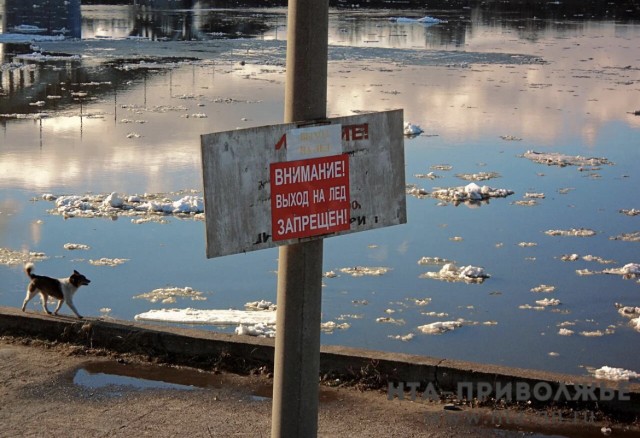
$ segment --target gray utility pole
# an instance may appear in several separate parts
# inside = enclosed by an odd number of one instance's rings
[[[285,438],[303,437],[308,438],[317,436],[318,416],[322,268],[323,262],[323,239],[280,247],[277,290],[277,331],[275,348],[272,422],[271,436]],[[290,0],[288,4],[288,21],[285,102],[284,122],[306,122],[326,118],[328,41],[328,0]]]

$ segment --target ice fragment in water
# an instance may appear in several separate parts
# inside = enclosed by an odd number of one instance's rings
[[[440,321],[416,327],[418,330],[425,334],[441,334],[462,327],[464,320],[459,320],[455,321]]]
[[[636,379],[640,378],[640,374],[636,372],[629,370],[607,366],[602,367],[594,370],[593,373],[596,378],[601,379],[615,380],[618,381],[622,380],[627,381],[631,379]]]

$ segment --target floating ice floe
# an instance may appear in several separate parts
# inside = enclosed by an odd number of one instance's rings
[[[89,262],[91,265],[98,266],[107,266],[114,267],[123,264],[128,261],[130,260],[128,259],[112,258],[108,258],[102,257],[104,258],[96,259],[90,259]]]
[[[469,181],[482,181],[501,177],[500,174],[496,172],[480,172],[476,173],[456,174],[455,176],[461,179]]]
[[[465,202],[472,203],[477,203],[481,201],[485,201],[491,198],[502,198],[513,194],[513,191],[506,189],[493,188],[485,185],[483,186],[479,186],[472,182],[466,186],[450,188],[442,188],[434,189],[429,196],[448,202],[459,203]]]
[[[574,334],[575,332],[572,330],[564,328],[560,328],[558,332],[558,335],[565,336],[570,336]]]
[[[241,324],[235,328],[235,334],[240,335],[245,335],[257,337],[274,338],[276,334],[275,326],[262,323],[258,323],[256,324]]]
[[[44,253],[40,252],[18,251],[0,247],[0,264],[10,266],[19,265],[23,265],[30,262],[35,262],[48,259],[49,257]]]
[[[640,307],[629,306],[625,306],[621,304],[617,303],[615,305],[618,310],[618,313],[623,316],[627,317],[632,318],[640,316]]]
[[[615,260],[604,259],[604,258],[596,256],[590,255],[586,255],[581,258],[584,260],[590,262],[596,262],[602,264],[611,264],[615,263]]]
[[[388,335],[388,338],[398,340],[405,342],[407,342],[414,338],[416,336],[412,333],[409,333],[405,335]]]
[[[333,321],[326,321],[328,322],[321,323],[321,331],[325,332],[326,333],[332,333],[336,330],[345,330],[351,327],[352,326],[348,323],[344,322],[345,323],[337,323]]]
[[[152,303],[161,302],[166,304],[169,303],[175,303],[177,297],[182,298],[188,298],[194,301],[202,301],[207,299],[202,292],[196,291],[189,287],[179,288],[181,287],[171,287],[167,288],[160,288],[152,290],[152,291],[140,294],[133,297],[135,299],[146,299]]]
[[[551,293],[555,291],[555,286],[542,284],[538,286],[531,289],[531,292],[538,293]]]
[[[84,244],[74,243],[67,243],[62,247],[67,250],[89,250],[90,246]]]
[[[460,319],[455,321],[440,321],[424,325],[418,326],[417,329],[421,332],[425,334],[441,334],[450,331],[454,330],[463,326],[464,320]]]
[[[51,36],[47,35],[40,35],[28,34],[16,32],[17,33],[4,33],[0,34],[0,43],[24,43],[44,41],[61,41],[66,38],[62,35]]]
[[[148,194],[127,196],[113,192],[109,194],[66,195],[58,196],[51,194],[43,194],[42,199],[46,201],[55,202],[55,208],[47,211],[51,214],[61,215],[67,218],[77,217],[88,218],[104,217],[109,218],[124,216],[171,215],[182,218],[187,217],[204,220],[204,202],[202,197],[194,195],[184,195],[175,201],[162,194]]]
[[[450,260],[438,257],[426,257],[426,256],[419,259],[417,263],[420,265],[444,265],[450,263],[456,263]]]
[[[486,279],[490,277],[484,270],[482,267],[477,267],[469,265],[458,268],[454,263],[447,263],[437,272],[427,272],[421,275],[420,278],[429,278],[446,281],[453,282],[482,283]]]
[[[546,234],[550,236],[563,236],[584,237],[591,237],[597,235],[596,231],[590,229],[584,228],[574,228],[567,230],[548,230],[544,232]]]
[[[247,325],[263,324],[275,326],[276,322],[276,311],[270,311],[235,310],[213,309],[207,310],[201,309],[185,308],[187,309],[167,309],[153,310],[135,315],[136,320],[193,324],[201,324],[225,326],[242,324]]]
[[[513,202],[514,205],[523,206],[529,206],[529,207],[538,205],[538,202],[535,200],[531,199],[527,199],[525,200],[520,200]]]
[[[446,23],[448,21],[429,16],[426,16],[421,18],[415,19],[417,18],[401,17],[390,17],[389,20],[393,22],[400,23],[405,23],[412,24],[410,23],[433,24],[437,24]]]
[[[543,153],[532,151],[528,151],[523,154],[523,157],[540,164],[553,165],[562,167],[569,166],[590,166],[613,165],[608,159],[599,157],[593,157],[571,156],[558,153]]]
[[[380,276],[385,274],[391,269],[387,267],[372,267],[356,266],[354,267],[341,268],[340,271],[346,274],[350,275],[354,277],[371,276]]]
[[[584,331],[579,332],[579,335],[586,337],[601,337],[606,335],[610,335],[615,333],[615,328],[611,326],[604,330],[600,330]]]
[[[405,188],[405,194],[413,196],[419,199],[425,198],[429,196],[429,192],[427,191],[423,188],[421,188],[414,184],[407,184]]]
[[[621,213],[630,216],[635,216],[640,215],[640,210],[636,209],[629,209],[631,210],[626,209],[622,209],[618,211]]]
[[[436,164],[429,167],[433,170],[448,171],[449,171],[453,169],[453,166],[448,164]]]
[[[347,319],[363,319],[364,315],[362,314],[342,314],[336,318],[337,320],[342,321],[346,320]]]
[[[635,329],[636,331],[640,332],[640,307],[624,306],[618,303],[615,303],[616,308],[618,309],[618,313],[622,316],[630,319],[629,323],[631,327]]]
[[[540,300],[536,300],[535,303],[541,306],[547,307],[552,306],[557,306],[561,304],[560,300],[556,299],[552,299],[547,298]]]
[[[603,367],[593,370],[593,374],[596,378],[601,379],[613,380],[618,381],[627,381],[632,379],[636,379],[640,378],[640,373],[629,370],[607,366],[603,366]]]
[[[616,268],[606,269],[601,272],[605,274],[621,275],[627,278],[635,278],[640,275],[640,264],[636,263],[629,263],[620,268]]]
[[[250,310],[254,310],[259,311],[268,310],[272,311],[277,309],[277,305],[269,301],[263,300],[258,300],[260,301],[249,302],[245,303],[245,309]]]
[[[421,312],[422,315],[439,318],[449,317],[449,314],[445,312]]]
[[[420,135],[423,131],[421,127],[419,125],[413,124],[409,122],[406,122],[404,126],[404,135],[407,136],[416,136]]]
[[[616,263],[615,260],[605,259],[601,257],[592,255],[586,255],[582,257],[574,252],[573,254],[566,254],[561,256],[561,261],[576,261],[580,259],[590,262],[596,262],[602,264],[611,264]]]
[[[426,174],[416,174],[414,175],[416,178],[425,179],[429,179],[431,180],[436,179],[441,177],[433,172],[429,172]]]
[[[385,323],[399,325],[404,325],[405,321],[402,319],[397,319],[390,317],[378,317],[377,319],[376,317],[376,322],[381,323]]]
[[[528,310],[533,310],[540,311],[545,310],[545,306],[540,305],[538,306],[533,306],[529,304],[526,304],[518,306],[519,309]]]
[[[610,240],[617,240],[631,242],[640,242],[640,230],[639,232],[625,233],[618,235],[619,236],[610,237]]]

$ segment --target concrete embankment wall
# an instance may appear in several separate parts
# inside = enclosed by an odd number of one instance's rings
[[[387,389],[390,382],[395,389],[402,383],[407,390],[414,382],[419,382],[418,396],[432,394],[431,390],[446,391],[467,395],[469,390],[485,392],[489,389],[498,389],[515,401],[522,401],[523,389],[532,393],[536,387],[540,390],[539,395],[545,395],[551,387],[551,395],[568,394],[576,407],[597,408],[627,417],[640,417],[640,384],[624,384],[613,396],[610,389],[618,387],[614,382],[595,381],[586,377],[445,359],[334,346],[322,346],[321,352],[320,374],[345,381],[356,380],[370,387]],[[92,348],[102,348],[122,353],[135,353],[159,358],[170,363],[244,371],[263,366],[273,368],[274,340],[206,331],[124,321],[59,317],[35,313],[24,313],[15,308],[0,307],[0,335],[24,336],[83,345]],[[509,387],[509,394],[503,392]]]

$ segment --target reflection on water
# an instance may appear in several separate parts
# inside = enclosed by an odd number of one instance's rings
[[[0,4],[0,33],[21,33],[41,35],[61,35],[66,37],[79,38],[80,34],[81,0],[73,0],[58,1],[54,0],[34,0],[30,1],[18,0],[3,0]]]
[[[331,13],[328,113],[333,116],[404,107],[405,120],[421,125],[426,134],[405,141],[407,182],[427,189],[467,185],[455,175],[489,172],[500,177],[477,184],[513,190],[516,194],[476,207],[441,205],[433,199],[408,198],[408,225],[326,240],[324,269],[339,274],[323,281],[323,321],[348,322],[351,328],[324,335],[322,342],[585,374],[584,366],[610,365],[640,371],[638,357],[627,353],[639,335],[618,312],[614,303],[638,307],[637,280],[615,275],[577,275],[576,270],[603,270],[589,255],[615,261],[614,268],[638,261],[637,243],[609,239],[638,229],[638,218],[618,213],[636,207],[638,149],[640,76],[637,59],[640,25],[618,21],[535,19],[526,16],[498,15],[477,8],[441,12],[448,24],[429,26],[391,22],[389,16],[418,14],[414,12],[365,10]],[[134,224],[128,219],[66,219],[46,213],[54,204],[42,199],[41,194],[122,193],[166,193],[184,189],[201,190],[199,134],[282,122],[284,86],[284,11],[276,9],[259,12],[269,25],[260,38],[210,43],[126,42],[128,49],[140,53],[125,62],[114,56],[116,38],[88,41],[82,58],[61,57],[60,44],[52,59],[28,58],[29,46],[5,45],[0,80],[0,248],[44,252],[49,258],[36,264],[38,273],[60,276],[76,268],[93,280],[75,299],[81,313],[96,316],[106,307],[115,318],[133,319],[134,314],[168,305],[132,300],[133,296],[164,286],[187,287],[207,292],[207,301],[177,301],[168,307],[242,308],[247,301],[275,300],[277,252],[272,250],[211,260],[205,260],[203,223],[186,219]],[[450,283],[419,277],[440,267],[417,264],[424,257],[439,257],[464,265],[482,266],[491,277],[481,284]],[[544,166],[520,157],[528,150],[605,157],[616,164],[599,169]],[[20,266],[0,265],[0,305],[19,306],[26,280]],[[91,14],[118,29],[136,25],[128,14],[135,9],[83,6],[83,30]],[[454,332],[425,336],[415,328],[432,322],[465,320]],[[350,277],[339,270],[351,266],[385,266],[390,271],[378,277]],[[552,237],[546,230],[594,229],[593,237]],[[127,259],[121,266],[103,267],[88,262],[102,257]],[[247,53],[268,54],[269,63],[241,63]],[[558,299],[563,304],[542,310],[531,309],[542,298]],[[87,244],[90,250],[73,252],[62,247],[67,242]],[[498,62],[490,54],[508,54],[513,62]],[[256,10],[234,10],[234,16],[255,16]],[[544,194],[527,205],[525,193]],[[559,329],[570,327],[574,336],[559,336]],[[468,62],[478,53],[487,54],[481,62]],[[577,254],[575,261],[562,261],[565,254]],[[143,57],[153,49],[163,57]]]

